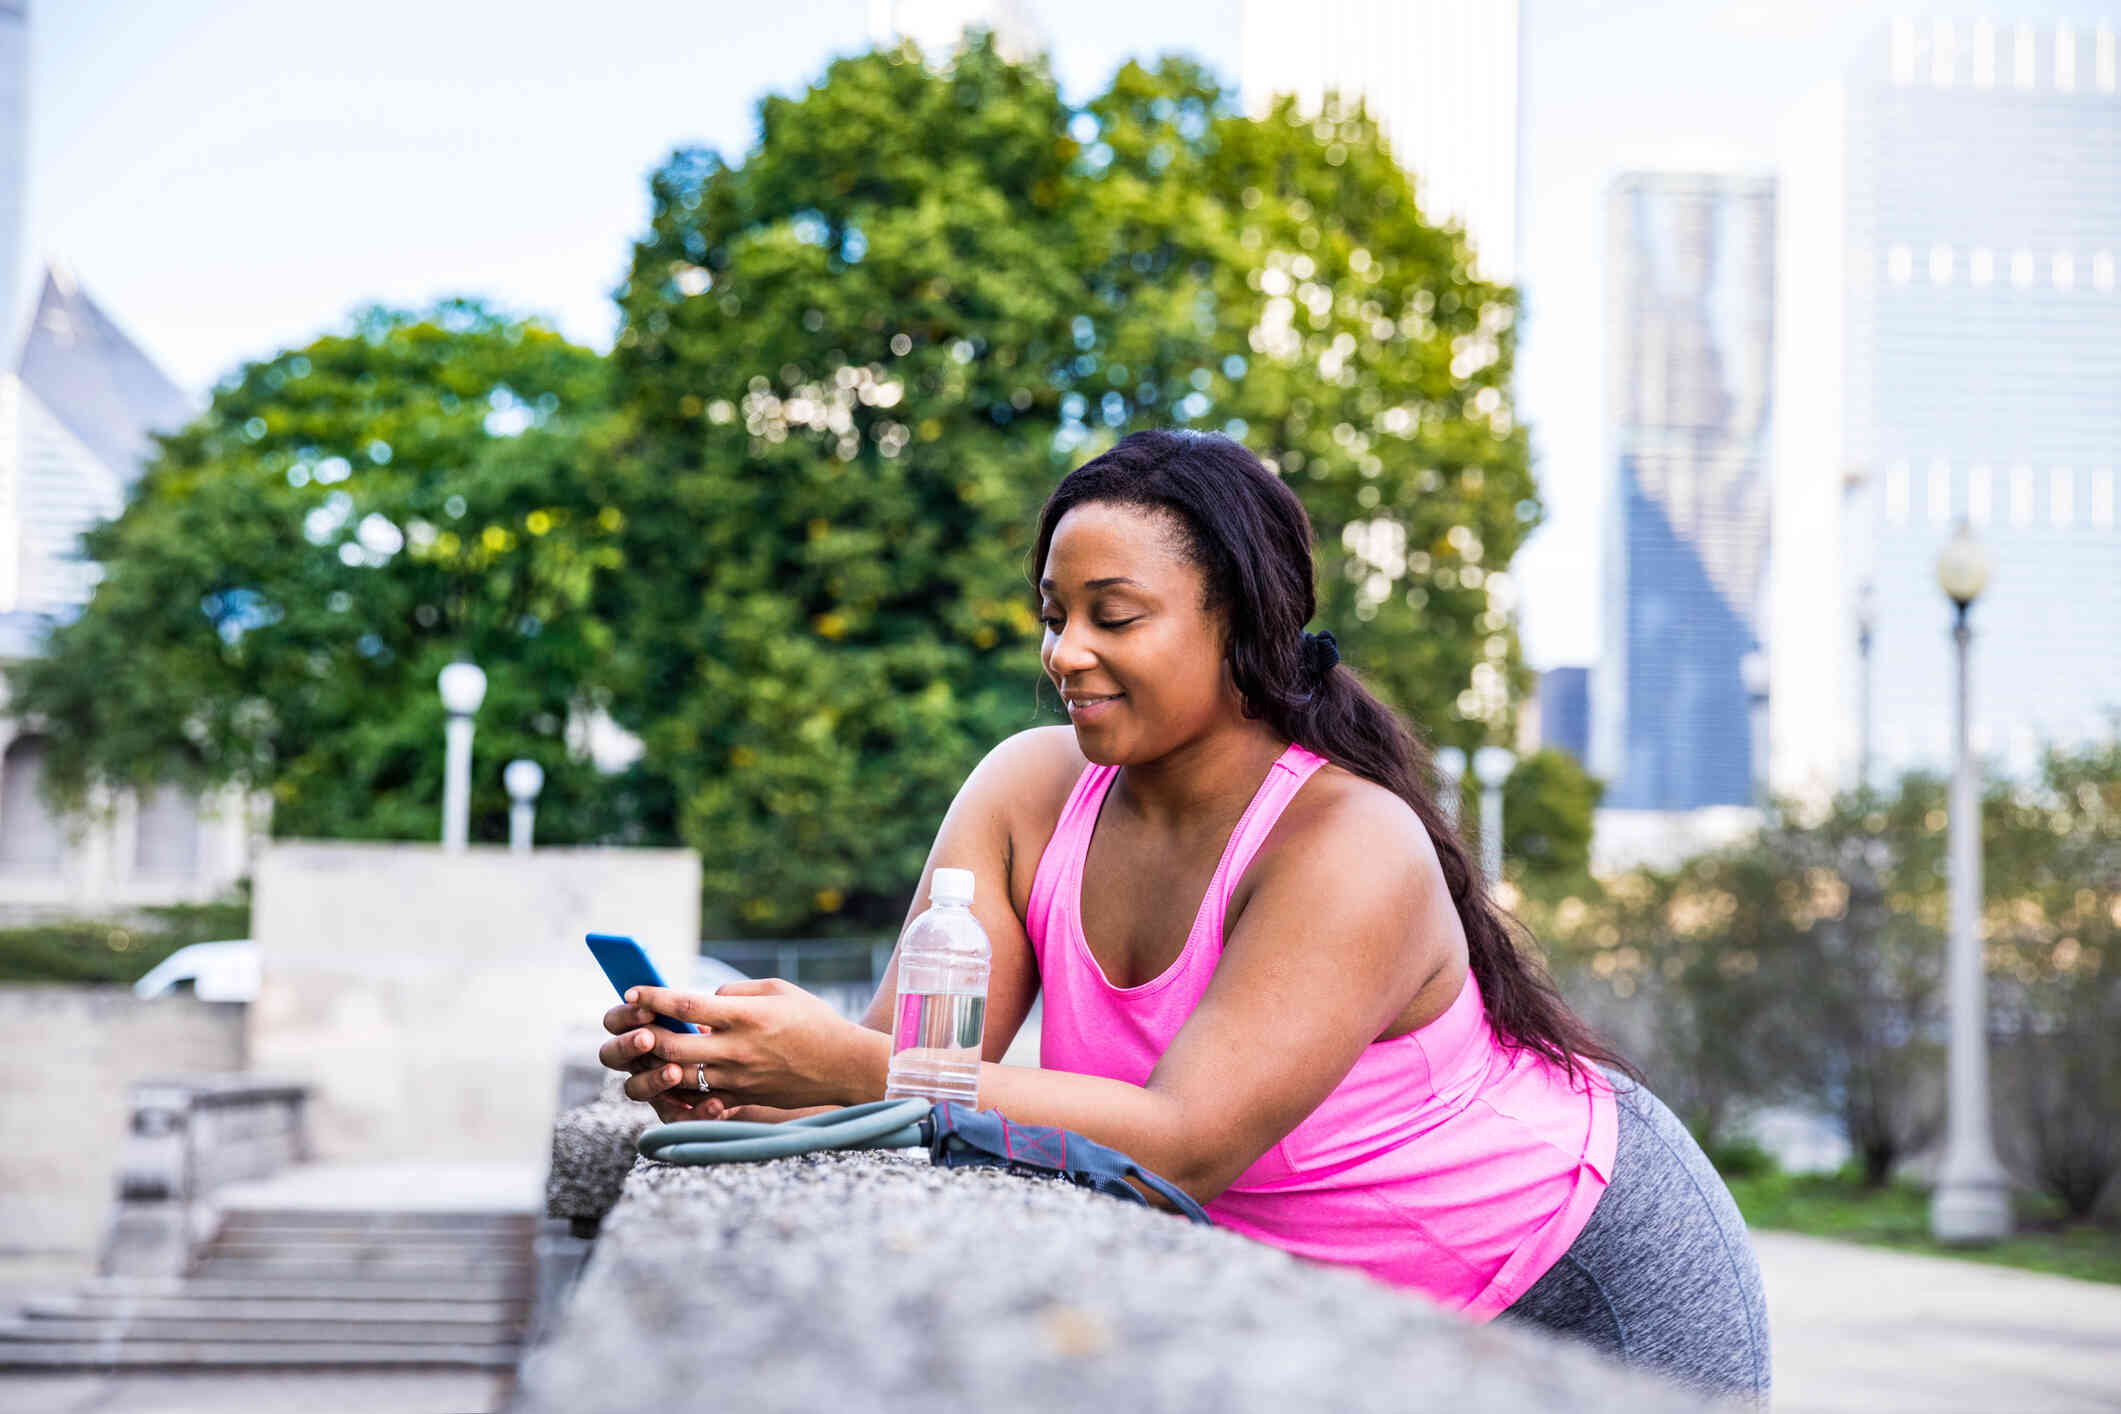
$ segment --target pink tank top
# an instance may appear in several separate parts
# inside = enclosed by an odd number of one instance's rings
[[[1602,1077],[1575,1080],[1536,1053],[1499,1044],[1470,973],[1452,1006],[1418,1030],[1370,1045],[1327,1099],[1206,1207],[1218,1223],[1307,1259],[1352,1266],[1485,1321],[1507,1307],[1562,1255],[1583,1227],[1610,1177],[1616,1141],[1614,1093]],[[1027,922],[1044,992],[1041,1066],[1143,1085],[1203,995],[1221,953],[1226,909],[1239,881],[1290,800],[1325,760],[1294,743],[1278,759],[1232,833],[1181,954],[1162,975],[1133,988],[1111,986],[1090,951],[1082,928],[1080,904],[1088,842],[1118,768],[1090,765],[1079,779],[1035,871]]]

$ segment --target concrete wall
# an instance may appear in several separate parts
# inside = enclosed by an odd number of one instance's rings
[[[690,850],[550,849],[522,855],[479,845],[453,857],[427,845],[290,842],[269,846],[257,867],[252,932],[262,948],[263,980],[250,1020],[251,1062],[259,1072],[312,1083],[312,1134],[322,1159],[543,1159],[548,1149],[561,1056],[596,1044],[598,1018],[616,997],[581,940],[591,930],[636,936],[674,984],[689,976],[699,937],[700,860]]]
[[[126,987],[65,984],[0,984],[0,1252],[94,1253],[110,1215],[129,1087],[138,1080],[173,1074],[233,1072],[245,1067],[245,1006],[200,1002],[184,995],[138,1001]]]

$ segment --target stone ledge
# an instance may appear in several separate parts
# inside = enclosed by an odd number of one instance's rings
[[[621,1092],[625,1077],[612,1072],[610,1082],[598,1098],[563,1111],[555,1121],[546,1189],[546,1215],[566,1219],[578,1225],[593,1225],[613,1208],[636,1161],[635,1143],[641,1133],[659,1122],[650,1105],[626,1099]]]
[[[1690,1393],[1525,1329],[1471,1325],[1419,1298],[1348,1271],[1308,1264],[1260,1243],[1063,1184],[984,1170],[938,1170],[918,1151],[820,1154],[765,1163],[689,1169],[639,1161],[549,1342],[525,1359],[514,1409],[521,1414],[627,1414],[676,1399],[751,1410],[1008,1408],[1023,1411],[1106,1409],[1286,1414],[1286,1410],[1619,1411],[1638,1414],[1705,1407]]]

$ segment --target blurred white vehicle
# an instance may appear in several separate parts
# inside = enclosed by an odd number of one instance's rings
[[[258,994],[261,972],[259,949],[253,940],[241,939],[197,943],[180,948],[134,983],[136,997],[150,998],[171,993],[188,981],[199,1000],[218,1002],[251,1002]]]

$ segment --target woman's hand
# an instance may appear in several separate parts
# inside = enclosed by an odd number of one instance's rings
[[[602,1065],[632,1073],[624,1088],[629,1098],[649,1102],[664,1121],[727,1118],[776,1120],[852,1102],[866,1058],[859,1042],[872,1034],[844,1019],[824,1001],[783,980],[773,979],[725,984],[711,996],[653,987],[630,988],[626,1003],[604,1013],[604,1026],[614,1036],[598,1052]],[[648,1023],[655,1014],[690,1021],[702,1028],[699,1035],[672,1032]],[[695,1088],[704,1074],[707,1092]]]

